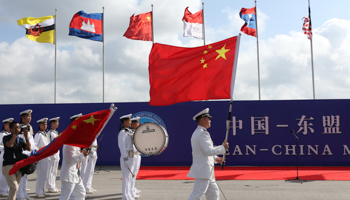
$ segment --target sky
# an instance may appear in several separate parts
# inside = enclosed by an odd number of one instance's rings
[[[83,10],[87,13],[101,13],[104,6],[105,20],[105,87],[104,102],[149,102],[148,56],[152,47],[152,42],[126,39],[123,35],[129,25],[129,20],[132,15],[151,11],[153,3],[154,27],[154,38],[156,43],[185,47],[194,47],[203,45],[203,40],[183,36],[183,24],[182,19],[186,6],[193,13],[199,11],[204,3],[206,43],[213,43],[239,34],[241,26],[245,23],[239,17],[240,8],[250,8],[256,6],[253,0],[237,0],[233,1],[221,0],[176,0],[101,0],[97,1],[87,0],[61,1],[33,0],[0,0],[0,104],[37,104],[54,102],[54,83],[55,45],[48,43],[37,43],[26,38],[24,29],[17,24],[17,20],[26,17],[40,17],[54,14],[57,8],[56,22],[57,26],[57,103],[99,103],[103,101],[102,84],[102,43],[68,35],[70,21],[76,12]],[[280,100],[313,99],[310,41],[302,31],[303,17],[308,15],[308,0],[285,1],[277,0],[257,1],[257,12],[259,43],[260,85],[262,100]],[[315,94],[316,99],[346,99],[350,97],[350,14],[347,9],[350,5],[350,1],[344,0],[333,1],[329,0],[311,0],[313,35]],[[258,100],[257,39],[242,33],[240,43],[234,94],[234,100]]]

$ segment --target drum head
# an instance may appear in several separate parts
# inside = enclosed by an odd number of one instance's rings
[[[168,135],[165,129],[161,126],[155,123],[149,122],[148,122],[139,126],[136,130],[134,136],[134,144],[138,151],[145,155],[150,156],[156,155],[160,153],[167,147],[168,141]]]

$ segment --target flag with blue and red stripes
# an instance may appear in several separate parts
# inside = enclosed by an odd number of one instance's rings
[[[245,24],[242,26],[241,31],[246,34],[249,35],[257,37],[256,36],[256,14],[255,7],[247,9],[248,8],[242,8],[239,15],[240,15],[240,18],[245,21]]]
[[[101,13],[94,13],[88,14],[83,11],[80,11],[74,15],[69,26],[69,35],[75,36],[83,38],[102,42],[102,37],[103,31],[102,26],[103,28],[103,14]]]

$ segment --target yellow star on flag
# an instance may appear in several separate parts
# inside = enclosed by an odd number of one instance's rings
[[[206,49],[203,53],[203,54],[207,54],[208,52]]]
[[[208,49],[212,49],[212,46],[210,45],[209,44]]]
[[[226,61],[226,58],[225,53],[229,51],[231,49],[225,49],[226,43],[220,50],[216,50],[216,52],[220,55],[217,56],[215,60],[216,60],[221,57],[225,59]]]
[[[151,17],[147,15],[147,17],[146,17],[149,22],[151,18]]]
[[[201,63],[202,65],[205,61],[203,57],[200,61],[201,61]]]
[[[203,66],[203,69],[207,68],[207,63],[206,62]]]
[[[77,127],[74,123],[71,128],[75,130]]]
[[[93,115],[91,115],[91,117],[89,119],[83,120],[86,124],[91,123],[93,126],[95,121],[100,121],[100,119],[95,119]]]

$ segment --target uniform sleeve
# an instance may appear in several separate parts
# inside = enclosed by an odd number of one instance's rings
[[[65,155],[64,159],[69,163],[77,163],[83,161],[84,159],[85,158],[83,153],[76,154],[75,152],[75,148],[73,146],[67,145],[64,148],[64,155]]]
[[[34,137],[34,141],[35,145],[39,148],[42,146],[40,146],[41,138],[40,133],[36,133]]]
[[[127,150],[126,149],[126,145],[127,133],[123,130],[121,131],[120,132],[118,138],[118,145],[120,150],[121,156],[124,160],[128,160]]]
[[[207,157],[208,156],[213,156],[225,153],[225,149],[222,145],[214,147],[209,135],[209,133],[202,133],[199,138],[199,143],[201,148]]]

